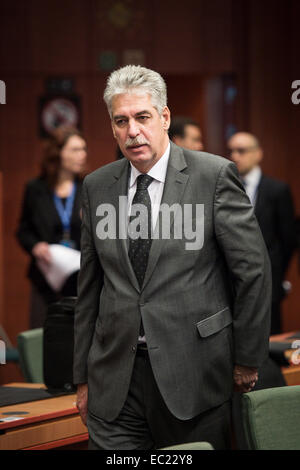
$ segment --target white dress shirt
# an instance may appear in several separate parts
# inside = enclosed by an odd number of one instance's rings
[[[154,179],[150,184],[148,188],[148,192],[150,197],[151,203],[152,224],[152,228],[154,231],[157,220],[163,192],[164,188],[169,157],[170,151],[170,142],[164,154],[150,170],[147,174]],[[128,217],[130,217],[131,211],[132,202],[135,194],[136,193],[137,183],[136,181],[138,176],[142,174],[138,169],[133,166],[130,161],[131,168],[131,172],[129,181],[128,196]]]
[[[257,191],[259,183],[261,178],[262,172],[260,167],[259,166],[255,166],[251,171],[246,174],[243,178],[245,185],[245,190],[253,206],[255,205],[257,195]]]
[[[165,183],[166,175],[170,152],[170,142],[165,152],[155,165],[151,168],[147,174],[153,178],[153,180],[148,187],[148,192],[150,197],[151,203],[152,226],[152,230],[154,231],[158,216]],[[138,169],[133,166],[130,161],[131,169],[128,191],[128,217],[130,217],[131,211],[132,202],[137,188],[137,177],[142,174]],[[139,336],[138,343],[146,343],[146,338]]]

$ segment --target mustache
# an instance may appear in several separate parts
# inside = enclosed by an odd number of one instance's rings
[[[134,138],[133,139],[129,138],[126,140],[125,145],[126,148],[131,147],[142,145],[150,145],[149,141],[143,137],[142,136],[138,136]]]

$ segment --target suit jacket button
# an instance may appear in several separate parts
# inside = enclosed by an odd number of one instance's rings
[[[136,351],[136,347],[134,346],[132,346],[131,350],[134,354]]]

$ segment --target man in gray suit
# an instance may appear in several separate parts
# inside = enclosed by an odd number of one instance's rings
[[[108,81],[104,95],[110,116],[114,136],[125,158],[102,167],[86,177],[82,192],[83,216],[78,300],[75,316],[74,382],[78,384],[77,405],[83,420],[88,426],[91,449],[120,450],[149,449],[198,440],[209,441],[217,450],[230,447],[230,401],[234,387],[241,392],[252,390],[258,377],[258,368],[268,354],[271,282],[268,255],[250,203],[240,182],[235,165],[226,159],[209,154],[182,149],[169,142],[168,133],[170,121],[165,82],[158,73],[140,66],[126,66],[112,73]]]

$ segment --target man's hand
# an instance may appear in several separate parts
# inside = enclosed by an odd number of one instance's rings
[[[79,384],[77,387],[77,395],[76,406],[80,414],[83,424],[86,425],[87,419],[87,413],[88,393],[88,384]]]
[[[235,389],[235,391],[242,392],[242,393],[249,392],[252,390],[256,383],[258,379],[258,372],[256,368],[242,366],[240,365],[235,365],[233,374]]]
[[[46,242],[37,242],[39,243],[35,244],[32,250],[32,255],[37,259],[41,261],[42,261],[48,265],[51,261],[51,254],[49,248],[49,244]]]

